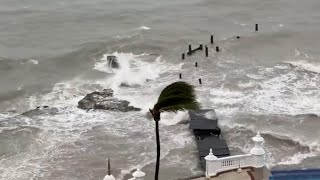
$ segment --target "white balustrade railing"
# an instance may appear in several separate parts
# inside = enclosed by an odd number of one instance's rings
[[[250,154],[238,155],[220,158],[218,158],[212,154],[212,149],[210,149],[210,154],[205,157],[206,163],[206,175],[207,177],[211,176],[215,176],[219,173],[232,170],[241,168],[250,167],[259,168],[265,166],[266,161],[265,156],[265,151],[262,146],[264,139],[261,137],[259,131],[256,136],[252,138],[255,143],[255,146],[251,149]],[[144,180],[145,176],[145,173],[141,171],[139,167],[138,167],[136,171],[131,175],[134,177],[128,180]],[[108,173],[104,178],[104,180],[114,180],[116,179],[112,176],[111,171],[110,161],[108,158]],[[226,180],[228,179],[223,179]]]
[[[254,157],[250,154],[245,154],[247,155],[240,155],[227,157],[223,158],[219,158],[215,163],[217,163],[217,167],[216,165],[218,171],[225,171],[239,168],[240,167],[242,168],[252,166],[252,161]]]
[[[259,132],[254,138],[252,138],[255,143],[255,145],[250,152],[250,154],[238,155],[220,158],[218,158],[214,156],[211,149],[209,155],[205,157],[206,163],[206,176],[214,176],[218,173],[240,168],[251,167],[259,168],[264,166],[265,164],[265,152],[261,145],[262,145],[264,139],[260,136]]]

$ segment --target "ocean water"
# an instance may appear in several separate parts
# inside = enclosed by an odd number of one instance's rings
[[[264,145],[269,157],[268,166],[272,168],[320,168],[320,48],[320,2],[316,0],[301,1],[297,0],[271,0],[267,1],[251,0],[166,0],[160,1],[134,0],[103,1],[63,0],[52,1],[44,0],[2,0],[0,9],[0,180],[45,180],[85,180],[102,179],[106,174],[106,159],[110,157],[112,164],[112,173],[118,179],[122,179],[139,166],[147,175],[146,179],[152,179],[156,155],[155,150],[154,121],[146,117],[147,110],[153,107],[161,90],[167,85],[177,80],[181,72],[183,80],[195,86],[198,99],[203,108],[214,108],[218,114],[220,126],[233,154],[248,153],[253,144],[251,138],[259,130],[266,141]],[[198,158],[195,142],[187,124],[178,123],[189,118],[186,112],[180,112],[176,114],[164,113],[160,124],[161,150],[161,162],[160,179],[166,180],[203,173],[197,162]],[[130,101],[131,105],[141,108],[141,112],[84,111],[77,108],[77,102],[88,93],[106,88],[112,88],[117,98]],[[209,45],[209,57],[205,58],[204,52],[198,52],[182,61],[181,54],[187,51],[189,43],[194,47],[200,44]],[[119,57],[120,69],[109,69],[106,58],[109,54]],[[29,111],[39,106],[50,106],[36,114]],[[214,35],[215,45],[209,43],[211,33]],[[259,23],[259,32],[254,32],[255,23]],[[216,45],[220,46],[221,52],[214,52]],[[197,84],[200,77],[203,85]],[[194,67],[194,62],[198,62],[198,68]]]

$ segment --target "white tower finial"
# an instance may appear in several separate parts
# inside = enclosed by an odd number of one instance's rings
[[[209,161],[213,161],[218,159],[214,154],[213,156],[212,149],[210,149],[209,156],[208,154],[205,158],[205,160]]]
[[[261,138],[260,132],[257,132],[257,135],[251,139],[254,141],[255,145],[251,150],[250,153],[254,155],[263,155],[265,154],[265,150],[263,149],[262,144],[264,142],[264,138],[262,136]]]
[[[144,180],[145,174],[145,173],[141,171],[140,166],[138,166],[137,170],[131,175],[133,176],[135,180]]]
[[[115,180],[114,176],[111,174],[111,165],[109,157],[108,159],[108,172],[106,176],[105,176],[103,180]]]
[[[253,148],[251,149],[250,154],[252,154],[255,158],[255,167],[262,167],[266,164],[265,159],[265,155],[266,153],[262,145],[264,143],[264,139],[265,138],[261,137],[260,132],[257,132],[257,135],[251,139],[253,140],[255,144]]]
[[[214,155],[213,154],[212,149],[210,149],[209,153],[210,154],[205,157],[206,163],[206,176],[209,177],[212,175],[216,175],[217,173],[215,167],[215,162],[218,158]]]

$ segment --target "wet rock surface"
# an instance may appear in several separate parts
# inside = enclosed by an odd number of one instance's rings
[[[44,115],[43,114],[55,115],[59,113],[59,109],[54,107],[44,106],[39,106],[35,109],[33,109],[25,112],[20,115],[31,117],[34,116]]]
[[[119,65],[117,57],[112,55],[113,56],[107,56],[107,59],[109,67],[114,68],[119,68]]]
[[[99,109],[117,111],[125,112],[132,111],[140,111],[141,109],[131,106],[129,106],[130,102],[125,100],[120,100],[116,98],[113,97],[113,90],[109,89],[106,89],[100,92],[96,91],[86,95],[83,99],[78,102],[78,108],[86,110],[95,109]]]

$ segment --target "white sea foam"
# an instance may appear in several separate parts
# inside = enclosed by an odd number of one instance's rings
[[[87,94],[97,90],[101,90],[104,88],[111,88],[115,91],[114,96],[118,97],[118,98],[130,101],[132,105],[143,109],[145,113],[156,101],[157,97],[152,95],[149,87],[141,87],[146,83],[147,79],[152,81],[146,84],[152,88],[158,88],[158,86],[154,86],[152,80],[154,80],[158,77],[160,73],[164,73],[168,71],[176,71],[181,69],[183,63],[176,65],[169,66],[162,60],[160,56],[153,60],[149,58],[147,54],[135,55],[131,53],[120,53],[116,52],[112,54],[105,54],[101,60],[95,64],[94,69],[104,72],[109,72],[110,68],[107,64],[107,55],[113,55],[118,57],[118,61],[120,65],[120,68],[114,70],[114,74],[109,79],[92,81],[77,79],[56,83],[51,92],[45,95],[33,95],[28,98],[29,106],[32,109],[38,106],[48,105],[57,107],[74,106],[78,104],[76,103]],[[121,85],[126,85],[134,87],[129,89],[121,87]],[[147,93],[149,94],[143,94],[143,92]]]
[[[256,85],[257,84],[253,81],[248,81],[250,82],[240,82],[238,83],[238,87],[242,88],[246,88],[255,87]]]
[[[298,72],[292,71],[286,72],[288,73],[274,75],[273,77],[265,78],[266,75],[270,76],[274,71],[266,71],[260,75],[261,79],[251,75],[252,80],[251,82],[259,87],[252,90],[250,89],[243,89],[240,91],[232,90],[232,91],[223,87],[219,88],[212,88],[210,92],[212,96],[211,101],[218,106],[229,105],[236,105],[239,107],[243,107],[242,110],[248,112],[262,114],[288,114],[292,115],[313,113],[319,115],[320,103],[319,84],[320,80],[320,76],[303,76],[298,75]],[[246,84],[238,83],[239,88],[246,87],[250,87],[252,83]]]
[[[295,57],[302,55],[301,54],[299,50],[297,49],[295,49]]]
[[[131,86],[140,85],[146,82],[147,79],[152,80],[158,77],[161,71],[158,67],[160,64],[158,59],[154,63],[150,63],[143,60],[149,55],[145,54],[136,55],[131,53],[120,53],[116,52],[112,54],[105,54],[101,60],[95,64],[94,69],[104,72],[110,73],[112,71],[115,75],[105,84],[109,84],[116,91],[120,85],[126,85]],[[118,57],[118,62],[120,67],[117,69],[113,69],[108,66],[107,56],[112,55]]]
[[[22,90],[22,89],[24,85],[20,85],[17,89],[18,91]]]
[[[253,74],[249,73],[245,75],[248,77],[256,80],[264,79],[265,78],[261,75]]]
[[[39,64],[39,61],[34,59],[30,59],[28,62],[36,65]]]
[[[245,98],[245,96],[246,95],[239,91],[233,91],[225,88],[221,88],[217,89],[216,88],[212,88],[210,91],[210,94],[214,97],[210,100],[216,104],[222,103],[223,104],[234,104],[243,101],[243,98]]]
[[[160,122],[166,125],[174,125],[184,120],[188,120],[189,118],[188,112],[186,111],[180,111],[176,113],[162,113],[161,116],[161,120]]]
[[[317,154],[313,153],[300,153],[300,152],[292,156],[287,157],[281,160],[278,164],[279,165],[284,165],[299,164],[304,160],[311,157],[318,156]]]
[[[151,28],[146,26],[142,26],[138,29],[146,30],[150,30]]]
[[[228,135],[230,146],[238,147],[246,153],[252,146],[243,146],[243,142],[239,143],[235,139],[239,136],[245,136],[244,131],[239,132],[235,129],[247,129],[251,132],[261,131],[264,135],[266,133],[276,137],[284,137],[284,142],[289,141],[296,142],[302,146],[305,151],[297,154],[297,150],[295,149],[295,145],[289,147],[291,153],[287,156],[284,155],[281,164],[297,164],[308,157],[319,155],[320,150],[319,141],[315,137],[319,136],[318,134],[314,135],[308,133],[304,133],[304,128],[298,128],[304,126],[306,130],[310,122],[304,122],[302,126],[300,119],[295,122],[296,119],[281,119],[281,123],[277,118],[273,119],[270,117],[266,122],[265,119],[248,118],[248,120],[241,118],[235,118],[241,114],[254,114],[258,117],[261,114],[263,118],[267,115],[274,115],[278,114],[282,115],[313,114],[319,115],[320,105],[320,96],[319,91],[320,75],[298,71],[287,64],[279,64],[274,67],[260,67],[254,71],[245,75],[250,79],[238,83],[236,89],[230,89],[223,86],[212,88],[210,90],[210,99],[217,112],[219,119],[224,119],[219,121],[220,126]],[[271,161],[270,162],[271,166],[276,164],[280,161],[276,150],[283,148],[276,145],[273,147],[269,147]],[[313,64],[302,62],[296,63],[295,61],[292,65],[305,69],[316,71],[318,67]],[[307,152],[306,147],[310,148],[310,152]],[[288,132],[288,126],[292,128]]]
[[[127,113],[95,111],[84,112],[76,107],[78,101],[87,93],[94,91],[96,86],[99,90],[110,87],[116,89],[115,96],[119,98],[130,99],[132,103],[145,108],[144,110],[151,107],[156,99],[156,95],[152,96],[153,92],[153,88],[160,88],[153,84],[162,85],[167,83],[162,83],[153,82],[160,74],[169,71],[176,71],[182,69],[182,64],[175,66],[168,66],[159,56],[154,60],[148,59],[147,54],[137,55],[122,53],[112,53],[119,58],[120,68],[114,71],[112,76],[109,80],[92,82],[76,79],[55,84],[51,92],[45,95],[34,95],[30,97],[28,101],[31,109],[43,105],[48,105],[51,107],[58,107],[59,113],[51,116],[46,114],[37,116],[36,119],[29,119],[28,126],[33,126],[40,127],[43,131],[54,132],[58,134],[53,137],[47,137],[45,141],[50,143],[46,145],[42,144],[49,151],[51,147],[55,147],[55,154],[51,154],[51,157],[55,157],[62,156],[64,152],[60,152],[56,147],[61,143],[68,143],[63,139],[67,137],[71,144],[81,135],[77,132],[85,132],[95,126],[104,125],[106,130],[119,138],[126,139],[133,134],[138,133],[144,127],[151,130],[144,130],[144,134],[149,134],[149,137],[153,137],[153,121],[146,120],[141,112]],[[164,146],[161,158],[166,157],[172,149],[178,148],[182,148],[192,142],[192,136],[188,131],[182,130],[176,130],[174,133],[164,127],[162,131],[164,137],[171,137],[163,142]],[[40,171],[47,166],[46,162],[39,161],[49,157],[30,154],[23,157],[23,163]],[[131,152],[146,152],[144,159],[139,160],[139,164],[144,166],[153,162],[153,150],[149,149],[141,151],[140,146],[135,146]],[[171,125],[177,123],[186,116],[186,113],[179,112],[167,119],[163,115],[163,121],[162,125]],[[132,170],[137,161],[137,157],[128,158],[128,160],[122,168]],[[101,61],[96,63],[95,69],[106,72],[108,67],[102,65],[106,60],[106,55]],[[13,172],[18,170],[16,168],[25,169],[20,165],[19,167],[13,167],[7,172]],[[140,85],[134,88],[121,87],[120,84],[127,84],[131,86]],[[32,162],[43,165],[37,168]],[[26,176],[25,174],[17,174],[17,177]],[[154,140],[150,138],[148,142],[153,144]],[[145,83],[147,79],[151,79],[150,83]],[[5,167],[0,166],[0,171]],[[109,125],[105,126],[107,120]],[[147,138],[143,138],[144,143]],[[68,136],[72,134],[73,138]],[[44,141],[43,138],[38,141]],[[6,165],[9,161],[4,162]],[[140,125],[138,129],[136,125]],[[154,146],[147,146],[149,148]]]
[[[272,166],[282,164],[287,164],[285,165],[294,164],[298,164],[308,157],[319,156],[319,151],[320,147],[319,145],[319,141],[314,141],[309,138],[302,137],[300,133],[291,133],[280,128],[272,126],[272,129],[267,129],[260,127],[258,127],[254,124],[243,122],[238,123],[231,120],[226,122],[224,118],[224,121],[219,121],[220,127],[224,129],[225,132],[228,132],[227,137],[229,141],[229,146],[233,147],[237,147],[241,149],[245,153],[249,153],[252,147],[253,143],[243,142],[243,140],[234,140],[240,136],[245,139],[250,139],[254,134],[248,132],[254,132],[261,131],[263,138],[266,134],[272,136],[279,139],[279,144],[270,144],[268,140],[264,143],[268,144],[263,148],[266,150],[268,157],[268,166]],[[287,146],[286,141],[289,140],[293,142],[292,146]],[[305,149],[303,152],[295,152],[302,147]],[[289,151],[281,156],[280,154],[286,151]],[[303,147],[308,147],[311,151],[305,150],[307,149]],[[270,127],[268,124],[264,126]],[[248,134],[253,134],[251,135],[248,136]]]
[[[286,63],[288,63],[292,65],[297,67],[298,68],[302,70],[305,70],[317,73],[320,73],[320,64],[318,63],[311,63],[304,60],[300,60],[302,61],[286,61]]]
[[[50,92],[44,95],[42,94],[36,94],[28,97],[27,100],[21,100],[24,102],[28,102],[28,109],[34,109],[39,106],[61,107],[72,106],[77,106],[78,101],[80,101],[85,95],[94,91],[98,91],[103,89],[103,87],[101,86],[99,81],[91,81],[85,80],[76,79],[67,81],[60,82],[55,84]]]
[[[292,69],[286,64],[279,64],[275,66],[274,67],[274,68],[283,70],[287,70]]]

